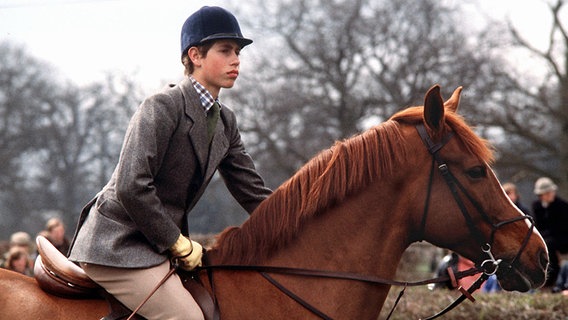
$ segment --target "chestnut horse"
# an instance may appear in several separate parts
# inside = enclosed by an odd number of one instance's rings
[[[347,140],[338,142],[312,159],[259,206],[249,219],[240,226],[227,229],[218,237],[216,245],[206,254],[211,265],[270,266],[321,270],[393,279],[400,259],[406,248],[414,242],[424,240],[440,247],[452,250],[480,265],[489,258],[496,262],[497,274],[503,289],[526,292],[544,284],[547,264],[547,247],[529,220],[511,203],[489,165],[494,159],[486,141],[479,138],[456,112],[458,106],[461,88],[456,89],[448,101],[444,102],[437,85],[426,93],[424,106],[407,108],[383,123]],[[391,285],[338,279],[253,271],[214,269],[212,273],[215,294],[222,319],[315,319],[323,317],[338,319],[377,319]],[[0,319],[98,319],[108,312],[102,300],[69,300],[47,295],[31,280],[3,270],[0,274]],[[275,283],[318,310],[319,316],[277,288]]]

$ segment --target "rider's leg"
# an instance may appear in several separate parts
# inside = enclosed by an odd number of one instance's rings
[[[145,269],[134,269],[118,268],[82,263],[82,267],[89,277],[102,286],[118,300],[132,310],[138,306],[164,277],[169,272],[169,260],[157,266]],[[178,275],[174,273],[152,296],[137,313],[149,320],[163,320],[167,319],[172,320],[202,320],[204,317],[199,307],[189,292],[184,288]]]

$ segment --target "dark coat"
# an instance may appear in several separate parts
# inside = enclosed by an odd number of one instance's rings
[[[551,202],[545,209],[542,205],[540,201],[535,201],[532,207],[535,220],[535,225],[548,245],[564,253],[568,251],[568,203],[560,197],[556,196],[553,202]]]
[[[218,168],[230,192],[245,210],[250,213],[271,193],[256,170],[251,158],[245,150],[237,126],[235,115],[229,108],[223,105],[210,149],[208,144],[206,116],[198,95],[187,78],[179,84],[149,98],[143,102],[132,118],[127,130],[118,165],[108,183],[83,210],[72,245],[69,258],[74,261],[120,267],[149,267],[162,263],[167,257],[168,250],[175,242],[181,232],[187,235],[187,215],[201,196]]]

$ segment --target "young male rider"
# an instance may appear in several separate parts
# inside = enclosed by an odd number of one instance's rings
[[[203,193],[215,171],[219,171],[231,193],[244,209],[251,213],[271,192],[265,185],[243,145],[234,114],[227,106],[220,104],[218,99],[221,88],[231,88],[240,73],[240,50],[253,41],[243,37],[237,19],[227,10],[217,7],[203,7],[188,18],[183,25],[181,35],[181,51],[186,77],[178,84],[145,100],[134,115],[129,124],[118,164],[109,182],[83,210],[73,242],[69,258],[80,263],[87,275],[132,310],[144,300],[170,269],[170,258],[179,257],[183,268],[190,271],[201,264],[202,246],[188,238],[188,214]],[[173,275],[155,292],[138,313],[148,319],[203,319],[203,315],[191,295],[186,291],[177,275]]]

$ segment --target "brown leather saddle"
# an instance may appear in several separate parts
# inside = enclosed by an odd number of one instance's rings
[[[36,242],[39,253],[34,266],[34,275],[40,287],[48,293],[61,297],[71,299],[106,299],[109,306],[110,313],[100,320],[114,320],[127,319],[132,312],[115,298],[87,276],[83,269],[74,263],[68,260],[62,253],[58,251],[48,239],[42,236],[37,236]],[[198,278],[184,274],[180,274],[185,288],[190,292],[202,310],[206,320],[213,320],[218,319],[218,312],[213,299],[209,293],[203,286]],[[132,320],[143,320],[143,317],[136,315]]]

